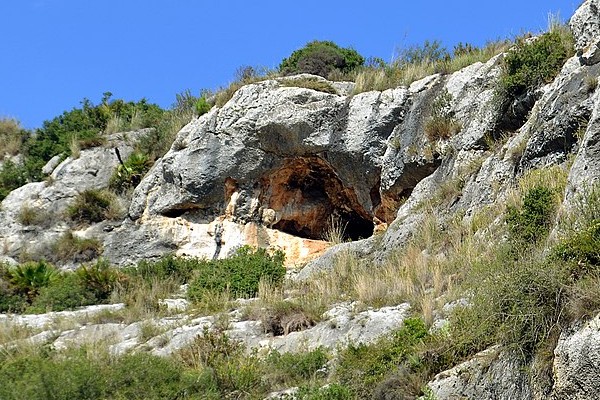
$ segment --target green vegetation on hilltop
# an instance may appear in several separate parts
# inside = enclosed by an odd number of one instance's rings
[[[155,126],[162,119],[165,112],[157,105],[148,103],[145,99],[135,102],[126,102],[120,99],[111,100],[112,93],[106,92],[99,105],[94,105],[88,98],[82,101],[81,107],[66,111],[60,116],[44,122],[42,127],[31,134],[24,144],[23,151],[26,158],[24,164],[29,180],[40,180],[42,176],[41,169],[48,160],[57,154],[71,155],[74,145],[79,148],[85,148],[87,144],[97,142],[105,133],[112,133],[118,130],[129,130]]]
[[[136,151],[115,173],[110,185],[115,190],[121,192],[137,184],[157,159],[166,153],[172,144],[177,132],[195,116],[208,112],[211,107],[204,96],[197,98],[188,91],[176,95],[176,102],[170,109],[165,110],[145,99],[136,102],[113,99],[110,92],[104,93],[101,102],[96,105],[86,98],[81,102],[81,106],[65,112],[59,116],[44,122],[42,127],[32,132],[22,129],[17,121],[10,119],[0,119],[0,153],[2,157],[20,154],[21,158],[13,160],[6,158],[0,168],[0,200],[4,199],[11,191],[29,182],[39,181],[43,179],[42,168],[52,157],[59,155],[63,158],[69,156],[78,158],[80,150],[105,144],[107,135],[112,133],[147,128],[151,128],[135,145]]]
[[[329,41],[313,41],[308,43],[302,48],[293,52],[288,58],[283,59],[279,67],[279,71],[285,75],[304,73],[319,75],[326,78],[333,72],[343,73],[348,73],[363,65],[365,60],[356,50],[349,48],[341,48],[333,42]]]

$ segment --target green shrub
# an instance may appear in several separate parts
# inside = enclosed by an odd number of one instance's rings
[[[121,193],[130,188],[134,188],[139,184],[146,173],[151,167],[152,163],[147,155],[136,151],[131,154],[124,163],[119,165],[111,177],[109,185],[112,190]]]
[[[448,139],[459,132],[461,129],[461,124],[457,121],[451,108],[452,96],[445,88],[440,95],[432,102],[431,109],[431,114],[425,125],[425,134],[429,141],[434,141],[444,139]]]
[[[143,353],[125,355],[120,357],[111,357],[101,351],[84,349],[71,349],[61,353],[44,350],[32,353],[18,354],[6,358],[0,362],[0,398],[7,400],[59,400],[78,399],[85,400],[108,399],[146,399],[150,400],[169,399],[187,399],[210,398],[218,399],[220,397],[204,397],[211,390],[205,375],[184,368],[172,360]]]
[[[58,273],[54,267],[44,261],[40,261],[36,262],[31,262],[9,269],[8,274],[11,283],[17,293],[27,296],[28,300],[31,301],[37,296],[41,288],[49,285],[57,277]]]
[[[554,248],[552,252],[552,258],[559,261],[575,263],[579,268],[585,267],[586,270],[600,265],[600,220],[591,220],[589,226],[580,231],[576,232]]]
[[[172,360],[143,353],[138,353],[121,357],[113,366],[107,386],[108,393],[113,393],[114,398],[125,399],[156,400],[182,398],[194,398],[202,392],[195,382],[194,375],[186,373],[183,368]]]
[[[345,73],[349,72],[364,64],[364,58],[352,48],[341,48],[333,42],[329,41],[314,41],[308,43],[301,49],[295,51],[287,58],[283,59],[279,67],[281,73],[286,75],[302,73],[308,73],[322,76],[326,78],[334,71]]]
[[[11,283],[11,278],[10,269],[5,263],[0,263],[0,313],[4,313],[8,312],[15,313],[21,313],[26,307],[28,305],[26,296],[22,293],[18,293],[16,288]]]
[[[20,166],[9,160],[5,160],[0,169],[0,202],[13,190],[27,183],[27,173],[24,167]]]
[[[197,336],[193,343],[178,354],[185,365],[203,371],[210,371],[213,390],[216,389],[222,398],[235,393],[244,393],[250,398],[264,398],[265,390],[263,379],[264,372],[260,361],[255,355],[245,355],[243,346],[239,343],[230,339],[226,334],[216,331],[205,329],[202,335]]]
[[[484,276],[478,275],[478,282],[472,301],[472,306],[457,311],[452,320],[455,337],[470,338],[463,345],[471,349],[465,353],[479,351],[494,343],[504,344],[519,351],[526,357],[531,357],[541,343],[550,337],[554,329],[559,329],[565,322],[567,298],[565,288],[571,283],[565,269],[559,264],[543,261],[539,262],[521,259],[509,264],[504,260],[491,268],[487,266],[490,271]]]
[[[28,137],[23,146],[23,153],[25,157],[25,166],[27,179],[38,181],[43,178],[41,171],[42,167],[54,156],[59,154],[70,155],[72,150],[78,150],[104,144],[106,139],[103,135],[110,121],[117,119],[121,121],[119,127],[123,130],[157,126],[162,121],[164,111],[156,105],[148,103],[145,99],[135,102],[126,102],[120,99],[111,100],[112,93],[105,92],[100,105],[95,105],[88,99],[82,100],[80,108],[74,108],[51,120],[44,121],[42,128],[36,130],[35,134]]]
[[[371,398],[376,385],[395,371],[412,356],[416,348],[428,335],[427,328],[422,320],[415,318],[407,318],[400,329],[389,337],[385,337],[372,344],[350,345],[339,353],[339,361],[335,374],[340,383],[349,388],[357,398]],[[416,395],[419,393],[406,393],[406,395]]]
[[[509,206],[506,220],[508,224],[509,231],[513,240],[525,245],[538,243],[542,239],[546,237],[549,231],[555,209],[552,191],[545,187],[537,186],[526,192],[523,198],[523,205],[521,209]]]
[[[270,380],[290,386],[307,380],[314,379],[317,372],[325,366],[328,360],[328,353],[322,347],[308,352],[298,353],[280,353],[274,349],[266,358],[267,369],[275,374],[269,377]]]
[[[75,274],[70,272],[67,272],[60,275],[49,284],[39,290],[38,294],[33,300],[31,306],[25,311],[29,313],[43,313],[51,311],[59,311],[73,309],[83,306],[97,304],[98,302],[93,293],[85,287]]]
[[[170,278],[181,284],[187,283],[193,272],[199,265],[206,261],[193,258],[177,257],[171,254],[163,256],[159,261],[151,261],[143,260],[138,262],[136,266],[123,269],[124,274],[133,277],[139,277],[149,282],[155,279],[165,279]]]
[[[197,99],[188,91],[176,95],[176,102],[172,105],[170,109],[162,113],[159,120],[156,121],[149,133],[140,138],[137,144],[137,151],[147,156],[151,165],[157,159],[163,156],[170,148],[175,138],[177,133],[197,115],[196,105]]]
[[[283,267],[284,253],[278,250],[273,255],[269,255],[265,249],[258,249],[253,252],[250,247],[246,246],[239,249],[235,255],[229,258],[218,260],[203,261],[199,260],[194,268],[197,277],[190,283],[188,290],[188,297],[193,300],[199,300],[209,292],[221,292],[227,290],[235,296],[248,297],[255,296],[258,292],[258,288],[260,280],[266,280],[276,284],[280,284],[285,274],[285,268]]]
[[[88,292],[92,293],[95,299],[99,302],[106,302],[116,287],[118,283],[124,280],[124,274],[113,268],[105,260],[98,260],[97,262],[91,265],[84,265],[77,269],[75,273],[80,283]]]
[[[511,98],[516,98],[528,92],[532,92],[541,85],[552,81],[560,70],[567,58],[574,55],[573,40],[569,33],[559,30],[554,30],[534,39],[524,38],[518,39],[515,45],[504,58],[504,67],[500,82],[500,92]]]
[[[110,218],[113,214],[114,203],[115,199],[108,191],[91,189],[80,193],[75,199],[72,205],[68,206],[67,213],[68,217],[73,221],[79,223],[87,223],[89,224],[103,221]]]
[[[198,98],[195,104],[195,109],[198,116],[200,116],[210,111],[211,107],[212,107],[206,99],[205,96],[200,96],[202,97]]]

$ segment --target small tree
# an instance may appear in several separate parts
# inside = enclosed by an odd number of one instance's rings
[[[287,75],[301,73],[308,73],[327,77],[332,71],[339,71],[343,73],[347,73],[364,64],[365,60],[356,50],[349,48],[341,48],[333,42],[329,41],[312,41],[307,44],[301,49],[294,51],[290,56],[282,61],[279,67],[280,72]]]

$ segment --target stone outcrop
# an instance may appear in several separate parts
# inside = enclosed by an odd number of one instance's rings
[[[554,400],[563,399],[586,399],[595,398],[600,390],[600,354],[600,314],[580,327],[573,327],[572,331],[563,332],[554,351],[554,387],[550,398]]]
[[[3,254],[12,257],[16,257],[25,252],[34,254],[40,252],[70,228],[65,221],[66,210],[73,202],[77,195],[87,190],[106,188],[114,171],[118,164],[118,160],[114,152],[115,147],[119,149],[123,157],[127,157],[133,150],[133,144],[138,137],[146,133],[145,129],[138,131],[115,134],[107,137],[107,145],[81,150],[78,158],[68,157],[58,164],[59,158],[53,158],[44,168],[49,174],[45,182],[37,182],[29,183],[11,192],[1,203],[0,216],[0,239],[3,243]],[[24,208],[30,208],[36,215],[37,222],[28,226],[22,223],[20,216]]]
[[[37,333],[26,339],[29,343],[50,344],[55,348],[77,347],[88,344],[106,343],[112,353],[119,354],[129,351],[149,351],[158,356],[168,356],[187,346],[206,329],[213,329],[219,325],[218,318],[213,316],[191,317],[184,314],[175,314],[169,317],[144,320],[131,323],[110,322],[112,312],[118,320],[118,312],[124,308],[124,304],[107,305],[86,307],[77,311],[66,311],[35,315],[0,315],[0,322],[6,326],[25,326]],[[266,333],[266,328],[261,321],[242,319],[242,310],[235,310],[227,315],[228,323],[220,328],[231,338],[244,344],[250,352],[254,349],[266,353],[272,350],[282,352],[294,352],[309,351],[321,347],[334,351],[350,343],[370,343],[400,327],[403,321],[409,314],[410,306],[406,304],[362,311],[355,311],[356,304],[343,303],[324,313],[322,321],[307,329],[276,337],[271,333]],[[155,327],[153,337],[143,337],[142,328],[149,325]],[[9,342],[6,346],[18,344]],[[177,311],[182,311],[179,304]],[[102,318],[108,321],[102,322]]]
[[[527,374],[523,374],[523,366],[514,355],[504,352],[498,347],[494,347],[477,354],[469,360],[439,374],[427,385],[435,399],[442,400],[477,399],[487,399],[506,400],[519,399],[524,400],[533,398]]]

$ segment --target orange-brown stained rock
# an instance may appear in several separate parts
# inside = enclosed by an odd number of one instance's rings
[[[286,164],[277,170],[265,175],[261,181],[261,189],[260,201],[263,205],[276,211],[278,216],[278,221],[273,228],[307,238],[318,239],[322,238],[327,230],[330,219],[333,216],[360,221],[368,227],[372,217],[358,202],[353,189],[344,187],[332,168],[322,159],[318,157],[307,157],[287,160]],[[363,236],[368,237],[372,231],[371,225],[371,232]]]
[[[259,247],[274,249],[280,249],[284,251],[286,255],[285,265],[288,267],[304,263],[320,255],[329,247],[329,243],[324,241],[318,240],[307,239],[291,235],[274,229],[270,229],[255,223],[248,223],[244,228],[245,242],[249,245]]]

